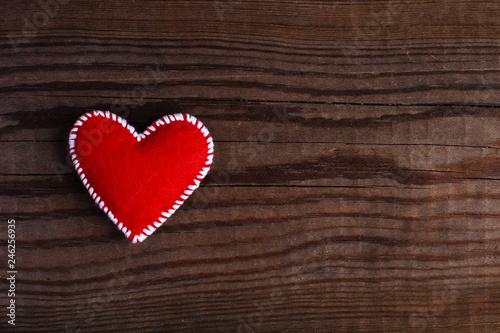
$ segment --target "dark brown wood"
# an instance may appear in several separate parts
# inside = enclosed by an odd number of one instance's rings
[[[32,2],[22,0],[5,3],[0,28],[0,183],[1,247],[0,304],[7,304],[7,220],[16,219],[17,236],[16,327],[8,326],[5,306],[0,332],[498,332],[500,317],[499,201],[500,159],[499,43],[498,38],[500,3],[493,1],[299,1],[277,2],[249,1],[108,1]],[[140,131],[164,114],[179,112],[195,114],[208,126],[215,140],[215,164],[203,184],[172,218],[141,245],[132,245],[96,207],[72,169],[67,154],[67,133],[79,115],[93,109],[111,110],[123,116]]]

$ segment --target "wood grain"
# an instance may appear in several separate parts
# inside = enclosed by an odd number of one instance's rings
[[[475,1],[467,0],[438,2],[401,0],[344,2],[310,1],[273,2],[251,1],[149,1],[144,7],[135,1],[101,3],[95,0],[84,2],[75,1],[59,6],[57,13],[40,28],[28,29],[25,22],[42,22],[43,11],[37,3],[17,1],[5,5],[5,21],[2,31],[12,38],[1,41],[0,54],[4,68],[0,87],[6,96],[17,99],[36,96],[55,95],[66,101],[73,96],[118,96],[120,91],[133,96],[134,90],[147,76],[146,66],[159,70],[153,79],[157,87],[147,96],[163,98],[215,98],[376,103],[417,103],[498,104],[499,76],[497,54],[500,4],[493,1]]]
[[[3,4],[4,19],[0,24],[0,173],[1,257],[6,260],[6,219],[17,219],[17,327],[7,325],[5,318],[0,322],[0,332],[314,332],[498,332],[500,317],[499,207],[500,147],[498,19],[500,4],[493,1],[271,1],[72,1],[49,7],[45,23],[42,3],[20,0]],[[167,223],[141,245],[131,245],[90,199],[70,165],[67,153],[67,135],[78,115],[93,109],[111,110],[123,116],[140,131],[162,115],[181,111],[195,115],[207,125],[215,140],[214,166],[202,185]],[[0,272],[0,304],[7,304],[6,268]],[[36,21],[40,28],[26,27]]]

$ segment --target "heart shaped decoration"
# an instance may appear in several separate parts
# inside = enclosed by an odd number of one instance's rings
[[[133,243],[142,242],[167,220],[193,192],[207,174],[212,163],[214,147],[213,141],[207,128],[196,117],[186,114],[175,114],[161,117],[140,134],[122,118],[108,111],[94,111],[81,116],[70,131],[69,142],[70,154],[77,172],[92,198],[99,207]]]

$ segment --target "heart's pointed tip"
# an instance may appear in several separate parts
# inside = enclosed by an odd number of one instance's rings
[[[138,235],[136,235],[132,238],[129,237],[128,239],[134,244],[136,244],[140,243],[139,238],[138,240]]]
[[[137,235],[134,235],[133,238],[129,235],[127,238],[134,244],[138,244],[143,242],[148,236],[145,232],[143,232]]]

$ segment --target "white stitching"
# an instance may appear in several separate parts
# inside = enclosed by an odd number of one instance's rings
[[[158,219],[159,222],[155,221],[145,229],[138,235],[134,235],[132,239],[132,243],[139,243],[143,241],[168,219],[199,186],[201,181],[207,174],[213,161],[213,140],[207,128],[196,117],[186,114],[179,114],[167,115],[153,123],[144,133],[137,133],[134,127],[127,123],[125,119],[109,111],[94,110],[81,116],[75,123],[70,132],[69,140],[70,154],[78,174],[89,193],[99,207],[108,217],[125,235],[129,240],[131,237],[131,230],[128,230],[113,214],[90,185],[80,165],[76,151],[75,142],[79,127],[83,125],[83,122],[94,116],[101,116],[116,121],[129,131],[138,142],[145,138],[161,126],[176,121],[185,121],[197,127],[207,139],[207,157],[205,165],[193,181],[179,198],[183,200],[176,200],[174,205],[166,212],[162,212]]]
[[[207,160],[205,164],[207,165],[211,165],[213,162],[213,154],[210,155],[209,154]]]

